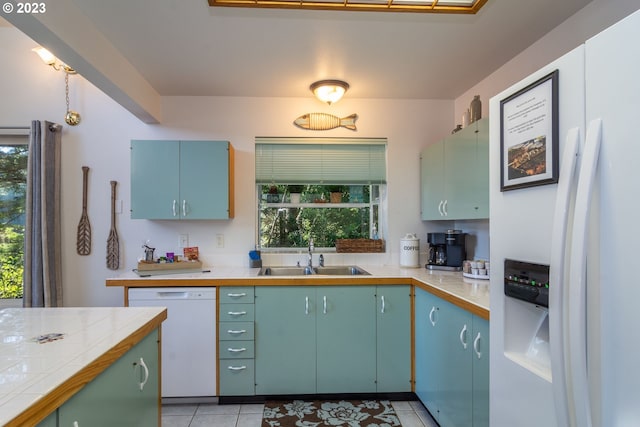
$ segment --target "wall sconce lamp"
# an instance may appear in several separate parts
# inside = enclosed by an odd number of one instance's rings
[[[44,63],[50,66],[57,71],[64,71],[65,79],[65,94],[67,111],[65,117],[65,122],[71,126],[75,126],[79,124],[81,119],[80,114],[75,111],[69,109],[69,74],[78,74],[73,68],[59,61],[53,54],[43,47],[38,47],[31,50],[37,53]]]
[[[349,88],[349,84],[340,80],[323,80],[315,82],[310,85],[310,89],[319,100],[327,103],[330,105],[340,100],[344,94]]]

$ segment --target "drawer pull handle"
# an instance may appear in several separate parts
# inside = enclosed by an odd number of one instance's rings
[[[144,387],[148,381],[149,377],[149,370],[147,366],[142,357],[141,356],[138,363],[134,362],[134,366],[137,365],[141,367],[143,372],[144,372],[144,376],[142,380],[138,383],[140,391],[143,391]]]
[[[247,313],[246,311],[234,312],[230,311],[229,310],[228,315],[233,316],[237,316],[246,315]]]
[[[232,334],[242,334],[248,332],[245,330],[228,330],[227,333]]]
[[[241,366],[237,367],[233,366],[229,366],[228,369],[232,371],[239,371],[243,370],[247,368],[246,366]]]
[[[248,295],[245,293],[227,293],[228,297],[235,298],[237,298],[242,297]]]
[[[242,352],[246,351],[246,348],[241,348],[237,349],[233,348],[228,348],[228,351],[234,353]]]
[[[436,309],[437,308],[433,306],[429,314],[429,320],[432,325],[432,327],[435,327],[436,321],[434,316]]]
[[[465,323],[460,333],[459,338],[464,350],[468,349],[467,348],[467,340],[466,336],[467,332],[467,326]]]
[[[479,345],[480,345],[481,338],[481,334],[479,333],[478,333],[473,343],[473,347],[478,359],[481,359],[482,355]]]

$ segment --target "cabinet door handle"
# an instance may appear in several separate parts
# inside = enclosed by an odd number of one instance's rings
[[[440,216],[444,216],[443,210],[442,209],[443,201],[442,199],[439,203],[438,207],[438,211],[440,215]]]
[[[233,298],[237,298],[242,297],[248,295],[245,293],[227,293],[228,297]]]
[[[172,211],[174,218],[177,214],[176,207],[177,202],[174,198],[172,205]]]
[[[248,332],[245,330],[228,330],[227,333],[232,334],[242,334]]]
[[[149,377],[149,370],[147,366],[142,357],[140,357],[139,361],[137,364],[142,368],[144,373],[144,377],[140,383],[139,381],[139,385],[140,391],[143,391],[144,387],[148,381]],[[133,364],[136,365],[136,363]]]
[[[239,371],[243,370],[247,368],[246,366],[241,366],[237,367],[233,366],[228,366],[228,370],[235,371]]]
[[[385,300],[384,296],[381,296],[381,313],[384,314],[385,312]]]
[[[74,421],[73,423],[73,427],[79,427],[79,425],[78,421]]]
[[[432,306],[432,308],[429,314],[429,320],[433,327],[435,327],[436,322],[434,314],[435,314],[436,308],[435,306]]]
[[[478,331],[478,333],[475,339],[474,338],[473,347],[475,352],[478,359],[481,359],[482,354],[479,348],[479,346],[481,338],[481,335]]]
[[[308,315],[309,313],[309,297],[307,297],[309,296],[305,297],[305,315]]]
[[[186,207],[186,200],[183,200],[182,205],[182,216],[185,217],[187,216]]]
[[[467,326],[465,323],[460,333],[459,338],[464,350],[468,349],[467,348],[466,334],[467,332]]]
[[[230,311],[229,310],[228,315],[233,316],[239,316],[246,315],[247,313],[246,311],[234,312]]]
[[[448,216],[447,206],[448,202],[447,198],[446,200],[445,198],[443,205],[443,210],[444,216]]]
[[[327,314],[327,297],[325,296],[323,296],[323,314]]]
[[[243,352],[246,351],[246,348],[241,348],[237,349],[233,348],[227,348],[228,352],[235,353]]]

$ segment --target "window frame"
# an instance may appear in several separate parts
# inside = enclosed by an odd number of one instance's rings
[[[30,155],[28,148],[29,144],[30,128],[26,127],[0,127],[0,147],[11,146],[27,146],[27,156]],[[0,308],[18,307],[22,307],[23,303],[23,298],[0,298]],[[23,276],[22,284],[23,290],[23,296],[24,294],[24,274]],[[24,246],[23,248],[23,260],[24,258]]]

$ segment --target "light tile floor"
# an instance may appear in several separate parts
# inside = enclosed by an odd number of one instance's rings
[[[165,404],[162,408],[162,427],[169,427],[260,427],[264,404],[231,404],[219,405],[215,403],[206,404]],[[393,401],[392,403],[403,427],[437,427],[437,424],[419,401]]]

